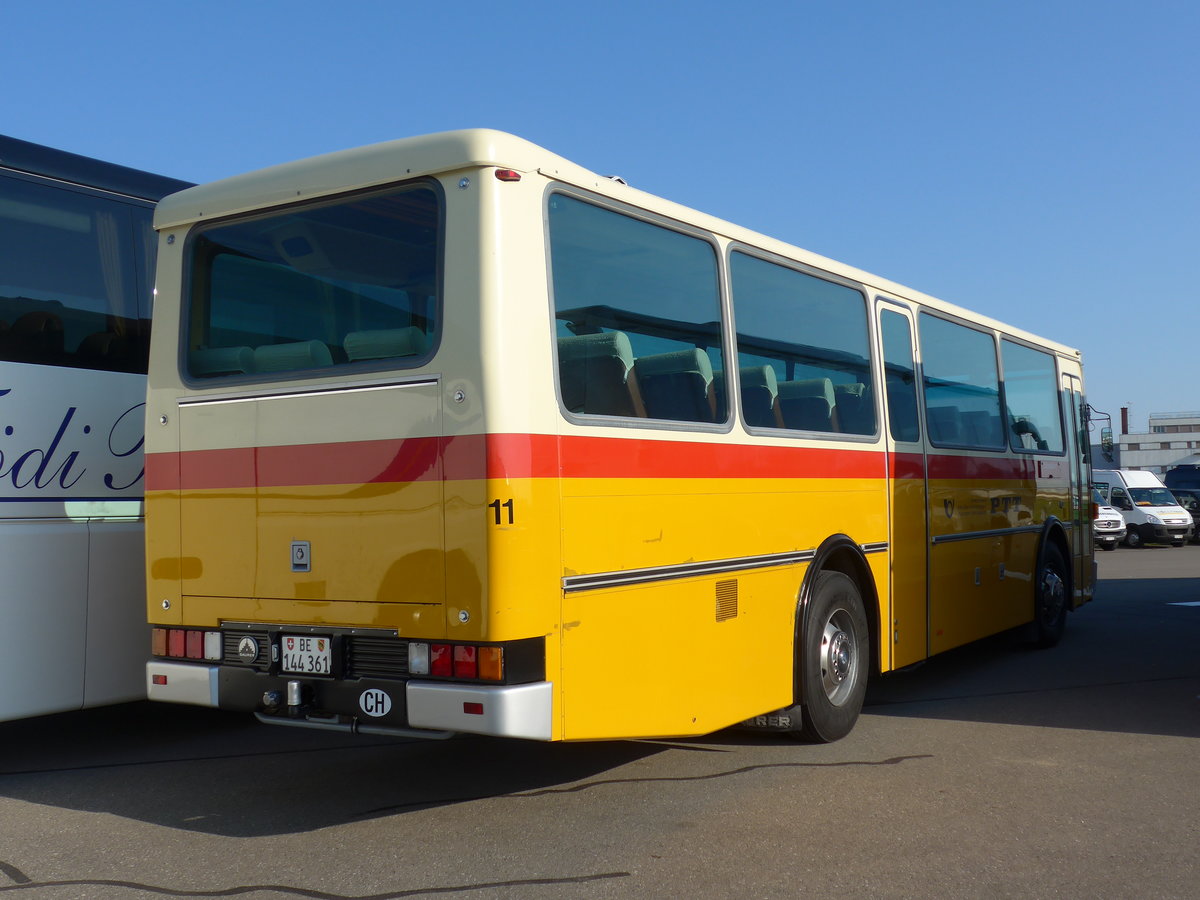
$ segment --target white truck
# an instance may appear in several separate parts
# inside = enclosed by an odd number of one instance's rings
[[[1191,515],[1179,505],[1170,491],[1154,473],[1135,470],[1093,470],[1093,483],[1107,503],[1121,512],[1126,524],[1125,546],[1139,547],[1148,542],[1167,543],[1180,547],[1192,537],[1194,526]]]

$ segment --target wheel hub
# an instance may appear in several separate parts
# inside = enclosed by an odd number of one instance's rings
[[[836,705],[844,701],[846,694],[853,688],[854,672],[856,664],[854,636],[834,616],[827,622],[823,632],[820,658],[822,684],[827,697]]]
[[[1056,619],[1066,604],[1066,591],[1065,582],[1058,572],[1048,568],[1043,575],[1041,586],[1042,590],[1042,607],[1045,620],[1049,622]]]
[[[837,683],[843,682],[849,674],[851,659],[851,643],[847,634],[843,631],[838,631],[831,642],[829,652],[829,664],[832,679]]]

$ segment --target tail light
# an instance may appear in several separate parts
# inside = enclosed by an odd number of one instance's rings
[[[505,676],[504,651],[503,646],[438,643],[422,642],[408,643],[408,670],[411,675],[502,682]]]
[[[152,656],[179,659],[218,661],[223,658],[223,650],[222,637],[220,631],[206,631],[194,629],[166,628],[156,627],[152,629]]]

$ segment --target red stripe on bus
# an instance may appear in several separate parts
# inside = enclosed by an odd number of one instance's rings
[[[860,450],[794,447],[535,434],[495,434],[227,449],[146,454],[147,490],[189,490],[457,480],[541,478],[747,478],[751,479],[844,478],[885,478],[884,454],[873,448]],[[1032,480],[1038,476],[1046,461],[1018,458],[930,455],[926,461],[920,454],[904,453],[891,455],[891,469],[895,478],[923,478],[927,464],[929,478],[952,480]]]

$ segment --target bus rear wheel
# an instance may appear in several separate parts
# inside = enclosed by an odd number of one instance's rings
[[[1068,606],[1068,579],[1066,563],[1060,549],[1055,544],[1048,544],[1044,549],[1042,562],[1035,581],[1035,644],[1039,647],[1052,647],[1060,641],[1064,633]]]
[[[860,591],[853,580],[842,572],[826,571],[818,576],[805,610],[805,624],[800,647],[802,726],[798,738],[815,742],[829,742],[840,739],[851,731],[859,715],[866,692],[869,654],[868,627]]]

